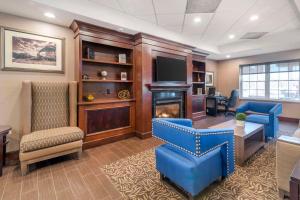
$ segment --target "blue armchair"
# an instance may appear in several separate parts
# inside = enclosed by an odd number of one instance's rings
[[[160,173],[162,178],[167,178],[181,188],[186,191],[190,199],[192,199],[211,183],[234,172],[234,135],[232,129],[201,129],[199,130],[192,128],[192,121],[188,119],[172,119],[161,118],[152,120],[153,136],[167,143],[156,148],[156,168]]]
[[[271,137],[272,138],[277,137],[277,133],[279,128],[278,116],[282,113],[282,104],[280,103],[264,102],[246,102],[237,108],[236,111],[238,113],[244,113],[248,111],[256,112],[257,113],[262,113],[260,114],[251,114],[247,116],[246,121],[251,122],[262,124],[264,125],[266,139]]]

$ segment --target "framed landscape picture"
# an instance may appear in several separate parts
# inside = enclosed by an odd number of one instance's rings
[[[55,73],[64,73],[64,38],[57,38],[35,34],[17,30],[6,28],[1,28],[1,53],[2,51],[1,59],[3,70],[24,71],[50,72]]]

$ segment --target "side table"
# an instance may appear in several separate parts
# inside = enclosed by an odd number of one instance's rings
[[[9,126],[0,126],[0,176],[2,176],[3,170],[4,169],[2,169],[5,164],[6,148],[6,143],[7,145],[6,138],[7,135],[11,129],[11,127]]]

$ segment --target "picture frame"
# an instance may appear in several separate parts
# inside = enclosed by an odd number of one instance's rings
[[[127,72],[121,72],[121,80],[126,81],[127,79]]]
[[[205,77],[205,82],[206,86],[214,86],[214,73],[212,72],[206,72]]]
[[[65,39],[38,34],[16,29],[9,28],[5,27],[0,27],[1,49],[1,69],[4,71],[16,71],[35,72],[58,73],[65,74],[64,57]]]

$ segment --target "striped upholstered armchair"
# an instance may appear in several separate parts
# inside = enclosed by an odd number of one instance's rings
[[[72,153],[77,153],[79,159],[82,149],[82,141],[84,134],[82,130],[77,127],[77,82],[38,82],[24,81],[22,87],[22,136],[20,144],[20,148],[19,159],[20,159],[22,175],[25,175],[28,171],[28,165],[36,162]]]

